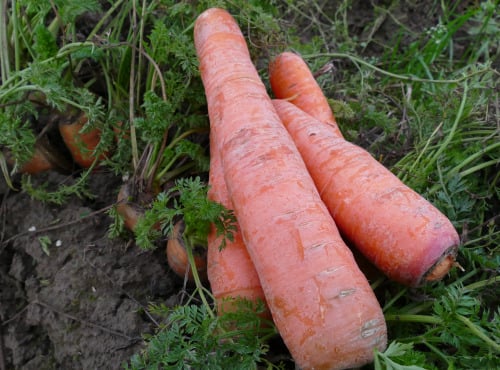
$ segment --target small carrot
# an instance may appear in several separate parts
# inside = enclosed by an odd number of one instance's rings
[[[260,301],[265,303],[265,297],[256,271],[242,238],[239,228],[233,233],[233,241],[227,241],[223,250],[219,250],[222,236],[217,236],[214,226],[208,236],[207,258],[208,270],[208,277],[213,295],[218,308],[218,313],[230,311],[234,308],[235,300],[240,298],[254,302]],[[230,210],[232,206],[225,182],[219,154],[216,149],[216,145],[213,141],[213,135],[211,135],[210,155],[209,188],[208,195],[209,199],[220,203]],[[263,317],[269,318],[269,311],[263,313]]]
[[[195,22],[194,39],[207,101],[211,132],[217,150],[220,154],[226,184],[245,244],[257,272],[276,327],[298,366],[303,369],[342,369],[360,366],[372,361],[374,349],[384,350],[386,343],[386,325],[380,306],[366,279],[356,264],[350,251],[343,241],[333,220],[321,199],[296,147],[280,121],[264,86],[253,64],[244,38],[234,18],[225,10],[212,8],[203,12]]]
[[[53,164],[45,153],[44,149],[40,146],[38,140],[35,144],[33,155],[30,160],[22,164],[18,172],[24,173],[31,174],[36,174],[48,171],[54,168]]]
[[[186,249],[182,236],[184,229],[184,223],[182,220],[177,222],[174,226],[172,234],[167,243],[166,251],[167,261],[171,269],[180,277],[187,278],[187,281],[193,282],[194,278]],[[201,281],[207,281],[207,257],[206,250],[203,246],[199,251],[193,251],[194,263]]]
[[[21,165],[18,171],[21,173],[36,174],[52,170],[63,173],[67,173],[71,171],[72,167],[72,162],[62,151],[56,141],[52,141],[48,136],[52,137],[52,133],[50,130],[37,138],[34,145],[34,151],[32,157],[26,162]],[[9,164],[14,164],[13,158],[8,157]]]
[[[327,99],[307,65],[299,55],[291,52],[283,52],[273,59],[269,66],[269,78],[272,90],[276,98],[287,100],[317,119],[332,126],[337,136],[343,137]]]
[[[83,168],[89,168],[95,161],[104,159],[105,155],[103,153],[97,160],[93,151],[95,150],[100,141],[101,135],[101,131],[97,128],[85,133],[80,132],[88,120],[86,115],[82,111],[73,122],[60,122],[59,129],[61,136],[75,162],[76,163]]]
[[[137,203],[139,202],[134,202],[133,189],[133,184],[130,182],[126,182],[120,186],[120,188],[117,197],[116,209],[118,213],[123,219],[125,227],[130,231],[134,231],[138,221],[143,215],[145,210]]]
[[[417,286],[425,282],[441,279],[454,264],[459,242],[459,236],[449,219],[423,197],[404,184],[393,174],[363,149],[339,137],[333,128],[315,119],[291,103],[283,100],[274,100],[274,105],[283,123],[294,140],[323,199],[340,230],[366,257],[391,279],[410,286]]]

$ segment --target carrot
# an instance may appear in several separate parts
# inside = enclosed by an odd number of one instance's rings
[[[53,170],[62,173],[69,173],[72,168],[72,163],[62,150],[58,140],[55,140],[53,136],[53,130],[50,130],[38,136],[35,142],[33,154],[31,158],[26,162],[22,163],[18,171],[21,173],[32,174],[37,174]],[[7,153],[7,159],[9,164],[14,165],[15,161],[9,153]]]
[[[227,241],[223,250],[219,250],[222,236],[217,236],[215,226],[208,236],[207,259],[208,277],[213,295],[215,299],[219,313],[227,312],[234,309],[236,299],[240,298],[254,302],[261,301],[265,303],[265,297],[257,273],[248,253],[239,228],[234,232],[232,241]],[[213,135],[211,135],[210,155],[209,188],[208,195],[209,199],[220,203],[230,210],[232,206],[225,182],[219,154],[216,150],[216,145],[213,141]],[[263,313],[263,317],[269,318],[270,313],[267,311]]]
[[[272,317],[281,336],[298,366],[303,369],[344,369],[363,365],[372,361],[374,348],[382,350],[386,347],[386,326],[380,306],[366,279],[355,263],[352,254],[341,238],[335,223],[324,205],[297,149],[279,119],[265,88],[251,60],[245,40],[234,18],[225,10],[212,8],[202,13],[195,22],[194,39],[207,101],[211,130],[216,149],[220,154],[226,186],[240,227],[243,239],[259,277]]]
[[[343,137],[327,99],[307,65],[299,55],[291,52],[283,52],[273,59],[269,66],[269,78],[272,90],[276,98],[290,101],[305,112],[319,120],[332,126],[334,131],[339,137]]]
[[[283,123],[294,140],[323,199],[342,233],[373,263],[390,278],[408,286],[418,286],[425,282],[441,279],[449,270],[454,263],[459,241],[459,236],[450,221],[436,208],[420,195],[404,184],[393,174],[363,149],[339,137],[333,128],[315,119],[291,103],[283,100],[274,100],[274,105]]]
[[[75,121],[68,123],[64,122],[60,122],[59,126],[59,130],[64,142],[69,150],[74,161],[83,168],[88,168],[97,160],[101,160],[105,158],[105,154],[103,154],[97,159],[93,152],[99,143],[100,142],[101,132],[99,129],[94,129],[88,132],[82,133],[80,132],[88,120],[85,114],[81,112]]]
[[[21,169],[20,167],[19,172],[23,173],[32,174],[36,174],[48,171],[54,169],[54,166],[49,157],[45,152],[43,147],[38,140],[35,143],[33,155],[30,160],[22,164]]]
[[[182,236],[184,229],[184,221],[178,221],[174,226],[172,234],[167,243],[166,251],[167,261],[170,267],[179,277],[186,278],[188,281],[193,282],[194,278],[192,270],[191,270],[185,245]],[[193,255],[196,268],[201,280],[206,282],[207,278],[207,255],[204,247],[201,252],[197,250],[193,251]]]
[[[128,182],[122,184],[119,190],[117,197],[116,209],[119,215],[123,218],[124,222],[124,226],[130,231],[134,231],[135,227],[137,223],[144,213],[144,209],[138,203],[134,202],[133,189],[133,184]]]

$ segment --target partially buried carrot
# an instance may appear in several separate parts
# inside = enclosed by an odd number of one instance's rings
[[[184,221],[180,220],[174,226],[172,234],[167,242],[166,251],[167,261],[170,267],[179,277],[185,278],[192,283],[194,279],[193,271],[190,264],[187,250],[182,236],[185,226]],[[207,256],[205,247],[200,247],[192,250],[194,262],[196,269],[201,281],[207,281]]]
[[[343,137],[327,99],[323,93],[312,73],[307,65],[299,55],[291,52],[283,52],[274,58],[269,65],[269,78],[272,89],[277,98],[287,100],[317,119],[333,127],[333,131],[338,137]]]
[[[341,231],[365,256],[390,278],[403,284],[411,286],[419,286],[424,282],[441,279],[449,270],[454,263],[459,241],[459,236],[448,218],[424,198],[403,183],[393,174],[363,149],[339,137],[333,128],[315,119],[291,103],[283,100],[274,100],[274,105],[288,131],[293,138],[324,201]]]
[[[237,303],[237,299],[243,299],[256,303],[261,300],[265,305],[265,297],[256,271],[242,238],[239,228],[234,232],[232,241],[227,240],[224,249],[220,250],[222,236],[217,236],[215,227],[213,227],[208,237],[207,264],[207,271],[212,293],[216,301],[219,314],[225,312],[233,310]],[[221,204],[232,210],[232,206],[224,179],[224,175],[219,154],[216,149],[216,145],[211,135],[209,185],[208,198]],[[269,311],[265,311],[262,316],[269,317]]]
[[[60,122],[59,129],[62,137],[75,162],[80,166],[84,168],[88,168],[96,161],[104,159],[105,154],[102,154],[98,159],[95,155],[94,151],[99,143],[101,136],[101,131],[98,129],[94,129],[84,133],[80,132],[88,120],[86,114],[82,112],[71,122]]]
[[[33,155],[27,162],[23,163],[18,172],[24,173],[31,174],[36,174],[47,171],[52,170],[54,166],[42,145],[40,145],[40,141],[38,139],[35,143]]]
[[[72,167],[72,163],[64,154],[61,150],[59,145],[55,144],[49,137],[51,133],[49,130],[37,138],[34,145],[34,151],[32,157],[26,162],[21,165],[19,169],[19,173],[37,174],[51,170],[54,170],[62,173],[66,173],[70,171]],[[10,155],[6,158],[10,164],[14,164],[14,160]]]
[[[360,366],[372,361],[374,349],[383,350],[386,346],[386,326],[380,306],[368,282],[356,264],[350,251],[341,238],[334,222],[320,196],[293,142],[280,121],[265,88],[251,60],[245,40],[236,22],[229,13],[221,9],[212,8],[202,13],[195,22],[194,39],[207,100],[212,135],[216,148],[220,154],[226,184],[241,230],[244,242],[257,272],[275,324],[298,367],[305,369],[344,369]]]

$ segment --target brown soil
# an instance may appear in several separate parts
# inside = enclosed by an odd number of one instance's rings
[[[154,331],[155,325],[142,309],[151,302],[175,304],[183,283],[167,267],[163,247],[154,252],[143,252],[126,238],[110,240],[106,234],[111,218],[102,210],[114,201],[121,179],[99,170],[93,175],[91,187],[98,200],[73,198],[63,207],[45,205],[30,199],[25,193],[15,193],[2,186],[2,234],[4,242],[0,248],[0,320],[2,356],[1,363],[7,369],[117,369],[140,348],[142,341],[141,334]],[[53,173],[38,178],[37,182],[47,181],[54,182],[63,181],[61,175]],[[48,248],[50,256],[44,251],[40,242],[40,237],[48,237],[53,242]]]

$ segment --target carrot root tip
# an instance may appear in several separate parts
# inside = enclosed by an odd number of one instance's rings
[[[457,265],[457,263],[455,259],[457,251],[457,247],[452,247],[446,251],[443,255],[431,268],[425,275],[423,279],[424,283],[427,282],[432,282],[440,280],[448,273],[451,268]]]

